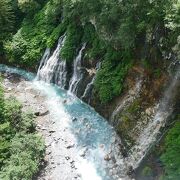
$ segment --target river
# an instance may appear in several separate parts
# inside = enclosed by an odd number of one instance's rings
[[[120,152],[121,142],[112,126],[92,108],[73,95],[55,85],[36,80],[35,75],[18,68],[12,68],[4,65],[0,65],[0,71],[5,73],[4,85],[6,89],[6,95],[13,95],[23,103],[26,107],[31,109],[35,112],[44,111],[48,111],[44,116],[40,116],[36,119],[38,131],[44,136],[46,145],[46,157],[47,165],[42,171],[37,179],[69,180],[71,179],[94,180],[112,180],[129,179],[126,175],[128,169]],[[13,77],[12,73],[20,75],[19,81],[10,81],[9,77]]]

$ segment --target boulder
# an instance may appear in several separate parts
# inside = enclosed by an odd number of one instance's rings
[[[81,157],[85,157],[86,153],[88,150],[88,148],[86,147],[82,149],[79,154]]]
[[[153,108],[147,108],[145,111],[145,113],[149,116],[151,116],[153,112]]]
[[[107,161],[111,160],[111,158],[109,154],[107,154],[104,156],[104,160]]]
[[[49,134],[50,132],[51,134],[57,132],[54,130],[49,130]]]
[[[38,111],[33,114],[36,116],[45,116],[49,114],[49,110],[46,110],[42,112]]]
[[[63,103],[66,104],[67,102],[67,100],[64,100]]]
[[[77,119],[78,118],[74,117],[72,119],[73,122],[77,121]]]
[[[104,148],[104,144],[100,144],[99,147],[103,149]]]
[[[76,144],[70,144],[65,147],[68,149],[73,148],[75,145]]]
[[[70,157],[68,156],[65,157],[66,160],[70,160]]]

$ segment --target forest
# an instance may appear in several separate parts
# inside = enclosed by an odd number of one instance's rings
[[[177,71],[179,70],[180,48],[180,0],[0,0],[0,64],[4,64],[24,69],[31,72],[36,73],[42,57],[47,47],[55,51],[59,38],[65,35],[65,40],[58,57],[66,62],[67,74],[67,79],[70,80],[73,73],[72,66],[83,44],[86,45],[83,55],[83,66],[80,71],[86,69],[95,69],[95,64],[100,63],[100,67],[95,76],[93,83],[92,100],[90,104],[104,117],[110,119],[105,110],[114,108],[118,100],[123,98],[131,87],[130,84],[133,77],[138,76],[139,72],[147,78],[147,87],[143,89],[143,95],[135,101],[119,114],[114,117],[121,119],[122,123],[115,125],[115,129],[120,136],[126,139],[124,144],[127,149],[132,147],[135,141],[129,133],[136,125],[134,118],[139,119],[143,112],[160,100],[167,84],[169,76],[168,71],[169,65],[175,61]],[[39,171],[45,155],[45,145],[44,140],[39,134],[36,129],[35,116],[32,112],[24,112],[22,104],[14,97],[9,98],[5,97],[2,82],[5,77],[2,74],[0,85],[0,173],[0,179],[5,180],[15,179],[19,180],[22,179],[26,180],[33,179]],[[161,141],[159,146],[152,149],[153,154],[157,157],[161,164],[161,171],[157,180],[180,180],[180,121],[178,97],[178,88],[176,97],[174,98],[175,110],[170,118],[171,125],[167,126],[166,132]],[[141,178],[148,179],[153,173],[153,168],[147,165],[143,168]],[[86,86],[83,83],[93,78],[88,74],[80,88],[81,90]],[[68,89],[68,81],[64,86]]]

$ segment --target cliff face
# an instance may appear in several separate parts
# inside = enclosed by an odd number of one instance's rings
[[[145,66],[143,62],[139,63],[134,62],[132,66],[128,68],[128,71],[124,80],[122,93],[120,95],[113,98],[109,102],[104,102],[100,99],[98,90],[96,86],[98,78],[98,74],[101,73],[105,65],[103,61],[87,59],[86,54],[88,47],[86,43],[82,45],[72,63],[67,62],[61,58],[61,52],[65,42],[66,36],[62,36],[59,40],[56,49],[46,56],[46,52],[41,61],[38,73],[38,78],[47,82],[56,84],[72,93],[93,107],[113,125],[121,137],[127,154],[132,151],[134,147],[138,150],[137,143],[142,143],[143,139],[141,139],[147,129],[148,133],[153,134],[153,130],[157,129],[157,133],[156,130],[152,138],[155,138],[161,127],[165,125],[166,118],[171,114],[171,110],[167,109],[167,115],[159,114],[162,102],[163,97],[167,96],[163,94],[175,80],[176,75],[174,75],[167,70],[177,72],[178,72],[179,63],[174,56],[170,57],[170,60],[166,57],[161,56],[161,60],[157,61],[153,60],[158,55],[153,55],[149,52],[148,56],[153,58],[149,64]],[[172,109],[177,100],[170,95],[174,95],[178,92],[175,89],[172,94],[173,89],[167,91],[171,94],[168,94],[169,98],[166,103],[170,105]],[[176,89],[176,84],[173,84],[173,88]],[[158,120],[157,124],[152,124]],[[151,144],[152,139],[148,142]],[[161,118],[163,118],[163,122],[161,122]],[[158,115],[161,116],[159,120]],[[110,87],[113,84],[109,84]],[[144,136],[148,136],[145,133]],[[146,149],[143,153],[146,153]],[[174,63],[169,63],[171,61]],[[166,106],[169,108],[169,105]]]

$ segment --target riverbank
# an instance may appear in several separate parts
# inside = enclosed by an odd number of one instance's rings
[[[37,130],[42,135],[45,140],[46,149],[45,162],[45,167],[40,173],[37,178],[38,180],[47,179],[58,179],[61,177],[60,179],[79,179],[79,175],[75,166],[75,162],[77,162],[75,155],[74,148],[69,147],[75,143],[73,138],[70,134],[66,125],[62,123],[61,126],[58,126],[56,121],[52,119],[51,114],[48,109],[46,102],[46,98],[40,91],[34,90],[31,82],[25,81],[22,77],[15,75],[11,75],[5,74],[3,84],[5,91],[5,96],[7,97],[14,96],[22,103],[24,111],[31,111],[38,116],[34,119],[36,120]]]
[[[20,76],[12,74],[5,73],[3,84],[5,91],[5,97],[15,96],[23,105],[23,109],[32,111],[36,117],[37,130],[44,137],[46,145],[46,152],[44,166],[37,177],[38,180],[47,179],[59,180],[60,179],[66,180],[73,179],[79,179],[88,180],[93,178],[93,180],[110,179],[130,179],[126,174],[130,171],[121,154],[121,142],[112,127],[110,127],[106,121],[96,113],[95,113],[93,109],[89,107],[71,95],[67,94],[63,91],[50,85],[34,81],[27,81]]]

